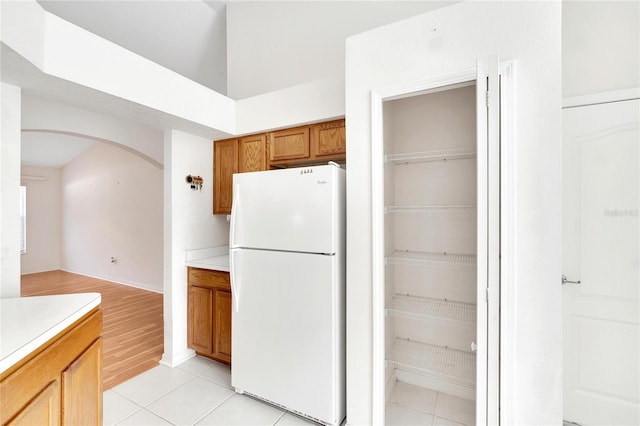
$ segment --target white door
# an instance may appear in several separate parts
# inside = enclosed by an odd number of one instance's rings
[[[477,315],[476,387],[476,424],[498,424],[499,420],[498,406],[499,392],[499,346],[500,256],[500,82],[498,71],[498,56],[492,56],[484,60],[477,60],[476,98],[477,106],[477,220]]]
[[[640,289],[639,258],[639,141],[640,100],[618,102],[565,109],[563,115],[564,138],[563,165],[563,272],[569,281],[580,281],[580,284],[565,283],[563,287],[564,420],[586,425],[640,425],[639,293]]]

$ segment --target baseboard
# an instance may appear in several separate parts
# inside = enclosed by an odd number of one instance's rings
[[[187,349],[172,357],[165,352],[162,357],[159,363],[162,365],[173,368],[192,358],[196,356],[196,352],[191,349]]]
[[[79,271],[70,270],[61,268],[62,271],[84,276],[97,279],[108,281],[119,284],[128,286],[134,288],[145,290],[160,294],[163,294],[163,291],[153,288],[151,288],[143,284],[135,282],[127,282],[118,280],[111,277],[105,277],[86,273]]]
[[[438,391],[465,399],[472,400],[476,400],[476,390],[474,389],[451,383],[441,380],[407,372],[399,370],[396,370],[396,376],[397,380],[403,382],[424,388]]]

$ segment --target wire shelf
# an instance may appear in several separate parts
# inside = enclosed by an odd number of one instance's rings
[[[476,256],[468,254],[439,253],[427,252],[404,251],[395,251],[388,255],[385,259],[386,264],[409,265],[445,267],[466,268],[474,268],[476,264]]]
[[[426,206],[385,206],[385,213],[389,214],[390,213],[447,213],[468,212],[476,209],[476,206],[470,205],[430,205]]]
[[[473,353],[406,339],[396,338],[394,345],[387,359],[387,365],[408,372],[475,389],[476,365],[476,357]]]
[[[474,328],[476,324],[476,314],[477,310],[475,305],[469,303],[422,297],[396,294],[391,301],[390,306],[385,309],[386,315],[404,318],[441,323],[443,324],[466,328]]]
[[[459,148],[455,149],[452,149],[416,152],[385,155],[385,163],[406,164],[416,162],[441,161],[475,158],[476,154],[475,149],[463,148]]]

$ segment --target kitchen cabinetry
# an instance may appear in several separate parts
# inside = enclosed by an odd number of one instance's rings
[[[345,119],[327,122],[268,133],[269,157],[269,164],[271,168],[276,168],[312,164],[325,164],[329,161],[343,162],[346,157]]]
[[[311,140],[311,144],[314,150],[316,159],[321,160],[327,158],[332,161],[341,162],[346,158],[346,135],[345,120],[336,120],[334,121],[312,125],[310,134]]]
[[[310,146],[309,127],[297,127],[299,128],[288,129],[272,132],[268,134],[269,142],[269,159],[271,165],[279,162],[285,162],[307,160],[310,158]]]
[[[331,121],[236,138],[214,141],[214,198],[213,214],[230,214],[232,206],[232,182],[234,173],[240,173],[298,166],[324,164],[330,161],[342,163],[346,160],[346,136],[345,119]]]
[[[262,134],[238,138],[216,141],[214,143],[214,201],[213,214],[230,214],[232,203],[232,175],[236,173],[267,170],[266,157],[266,135]]]
[[[229,364],[231,360],[231,293],[229,272],[224,272],[188,267],[188,345],[200,355],[207,357]]]
[[[0,375],[0,393],[2,400],[0,411],[0,425],[52,424],[102,424],[102,341],[100,336],[102,329],[102,312],[96,308],[52,339],[33,353]]]

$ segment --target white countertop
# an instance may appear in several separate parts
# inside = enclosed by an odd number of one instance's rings
[[[0,374],[8,369],[86,314],[101,303],[101,297],[100,293],[79,293],[60,295],[25,297],[0,299]]]
[[[220,246],[211,248],[192,250],[187,250],[185,253],[185,262],[186,266],[194,267],[213,270],[229,272],[229,263],[228,246]]]

